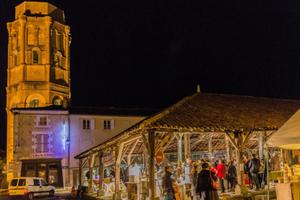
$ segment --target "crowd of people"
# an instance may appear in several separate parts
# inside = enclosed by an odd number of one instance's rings
[[[189,195],[191,200],[215,200],[219,199],[218,194],[218,190],[222,193],[234,191],[237,184],[237,171],[235,159],[228,162],[226,162],[224,158],[213,161],[205,160],[203,159],[199,161],[189,163],[190,168],[190,172],[189,177],[190,182],[186,182],[186,184],[191,186],[190,194]],[[265,159],[259,160],[254,153],[251,158],[246,154],[243,159],[244,165],[244,175],[243,179],[244,183],[250,187],[250,189],[254,189],[258,190],[263,187],[266,182],[266,164],[264,160]],[[163,177],[162,184],[164,200],[180,200],[180,195],[178,189],[178,173],[175,173],[175,171],[171,165],[165,166],[165,174]],[[179,170],[177,168],[176,172]]]

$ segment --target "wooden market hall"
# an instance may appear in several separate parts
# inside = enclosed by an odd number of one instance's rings
[[[89,191],[103,191],[104,172],[107,165],[105,162],[109,160],[114,169],[114,199],[121,199],[123,189],[121,178],[121,166],[129,167],[137,156],[142,157],[143,167],[144,165],[146,187],[138,191],[146,191],[146,195],[152,200],[161,195],[156,183],[157,173],[155,157],[159,151],[166,155],[171,153],[176,154],[177,164],[183,163],[186,158],[192,158],[198,152],[205,152],[210,159],[215,152],[222,151],[227,159],[235,158],[237,163],[237,169],[240,169],[241,160],[241,156],[244,151],[248,149],[256,149],[258,154],[262,157],[264,149],[264,144],[267,139],[273,132],[277,130],[300,108],[300,101],[232,95],[203,93],[199,91],[193,95],[186,97],[177,103],[162,111],[145,119],[114,137],[105,142],[94,147],[74,157],[79,159],[80,174],[80,183],[83,184],[84,178],[83,169],[87,169],[89,173],[88,180],[87,180]],[[138,184],[140,180],[129,180],[128,183],[124,183],[129,191],[129,185]],[[241,172],[238,172],[238,184],[243,184]],[[143,192],[138,192],[138,197],[127,199],[143,199]],[[98,173],[98,182],[93,180],[93,173]]]

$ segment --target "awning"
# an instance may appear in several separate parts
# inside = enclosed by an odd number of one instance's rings
[[[267,142],[270,146],[279,147],[285,149],[300,149],[300,110],[299,110],[279,129],[273,134]]]

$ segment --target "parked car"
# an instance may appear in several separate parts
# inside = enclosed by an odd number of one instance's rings
[[[40,196],[45,195],[54,196],[55,191],[55,187],[48,184],[44,179],[36,177],[18,177],[20,178],[15,178],[10,181],[8,192],[10,196],[24,196],[31,200],[36,196]]]

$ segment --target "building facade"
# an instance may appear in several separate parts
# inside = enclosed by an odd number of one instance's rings
[[[106,108],[102,109],[96,108],[75,108],[69,106],[71,96],[70,87],[70,28],[65,22],[63,11],[46,2],[31,2],[25,1],[16,7],[15,21],[7,23],[9,38],[8,46],[7,91],[7,152],[8,180],[20,176],[36,176],[45,178],[49,183],[58,187],[66,187],[79,185],[79,176],[78,161],[74,160],[74,156],[112,137],[143,119],[149,113],[139,110]]]
[[[51,184],[57,187],[64,187],[77,186],[79,183],[79,167],[78,160],[73,158],[81,152],[91,148],[99,143],[107,140],[143,119],[144,117],[135,112],[130,113],[121,109],[113,109],[114,113],[111,113],[112,109],[102,109],[96,113],[89,113],[87,108],[80,108],[80,110],[86,110],[85,114],[76,111],[76,108],[67,109],[57,106],[48,106],[50,107],[28,108],[15,108],[12,110],[14,119],[14,136],[13,157],[14,166],[12,170],[14,177],[22,176],[37,177],[42,177]]]
[[[9,36],[8,45],[7,87],[6,89],[7,95],[7,103],[6,107],[7,115],[7,149],[8,181],[13,177],[14,157],[14,120],[12,110],[14,108],[29,108],[49,106],[54,104],[67,106],[70,99],[70,58],[69,54],[70,44],[70,27],[66,25],[63,11],[48,3],[42,2],[23,2],[15,8],[15,21],[7,23],[7,27]]]

